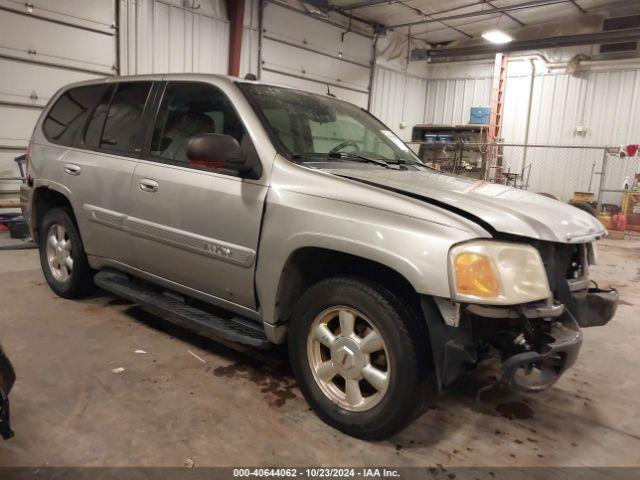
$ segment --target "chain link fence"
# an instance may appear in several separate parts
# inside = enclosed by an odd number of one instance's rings
[[[576,200],[585,201],[601,208],[604,204],[614,211],[624,202],[624,193],[640,187],[640,151],[627,152],[619,147],[550,145],[542,144],[485,143],[469,143],[411,142],[410,146],[426,164],[440,171],[512,186],[538,193],[550,194],[562,201]]]

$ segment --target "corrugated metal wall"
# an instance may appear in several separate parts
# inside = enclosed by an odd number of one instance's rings
[[[576,145],[609,145],[613,146],[640,141],[640,61],[637,69],[579,72],[573,75],[565,73],[548,73],[536,75],[534,82],[529,137],[529,143],[546,143]],[[525,141],[526,115],[531,80],[529,76],[509,76],[507,83],[503,135],[508,142],[521,142]],[[576,126],[586,126],[586,135],[576,133]]]
[[[378,66],[375,69],[373,93],[371,104],[371,112],[379,118],[405,141],[411,140],[411,129],[413,125],[424,122],[427,90],[427,83],[426,79]],[[402,122],[406,123],[405,128],[401,128]]]
[[[372,104],[372,113],[378,117],[397,133],[404,141],[411,140],[411,130],[414,125],[422,123],[464,124],[469,121],[469,107],[488,105],[490,100],[491,77],[467,78],[429,79],[410,74],[377,66],[375,70]],[[405,128],[401,128],[401,123],[406,124]]]
[[[564,71],[550,72],[539,63],[532,85],[531,68],[529,61],[512,61],[509,65],[503,126],[503,137],[507,143],[524,143],[526,139],[528,108],[531,97],[528,144],[599,146],[617,146],[640,142],[640,64],[620,68],[611,65],[608,70],[599,69],[568,74]],[[415,123],[458,124],[468,123],[470,106],[489,106],[492,78],[490,65],[455,64],[447,66],[434,66],[427,69],[428,79],[412,80],[405,82],[405,74],[377,68],[372,111],[405,139],[409,141],[411,128]],[[504,168],[519,173],[524,170],[531,190],[550,192],[567,201],[575,191],[597,191],[603,155],[603,150],[509,147],[504,150]],[[611,185],[623,184],[624,171],[612,169],[606,182]],[[407,129],[399,129],[400,121],[407,121]],[[586,133],[580,134],[575,127],[585,127]]]
[[[475,79],[458,78],[454,79],[432,80],[427,81],[427,94],[424,123],[465,124],[469,122],[469,116],[470,108],[474,106],[485,106],[490,104],[491,84],[492,78],[479,78]]]
[[[620,145],[639,141],[640,131],[640,61],[637,66],[623,69],[580,71],[574,74],[549,72],[536,73],[534,81],[529,136],[529,143],[577,145]],[[474,106],[489,106],[492,80],[486,69],[478,70],[478,65],[461,66],[457,64],[455,71],[444,71],[442,67],[435,67],[437,74],[445,75],[437,78],[432,71],[426,83],[427,92],[424,122],[431,123],[466,123],[469,119],[469,107]],[[527,118],[527,110],[531,85],[531,75],[523,73],[523,62],[510,62],[506,88],[503,136],[506,142],[520,143],[525,141]],[[586,126],[586,135],[576,134],[576,126]]]
[[[223,0],[201,0],[184,2],[180,0],[120,0],[120,44],[121,74],[127,75],[150,73],[171,73],[186,72],[227,74],[229,43],[229,27]]]

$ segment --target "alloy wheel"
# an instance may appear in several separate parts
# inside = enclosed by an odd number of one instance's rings
[[[47,245],[46,250],[48,265],[53,276],[58,282],[64,282],[68,280],[72,274],[73,268],[72,247],[71,240],[67,231],[61,224],[54,223],[50,227],[47,233],[46,238]]]
[[[391,376],[390,361],[384,339],[374,323],[359,311],[345,306],[335,306],[321,312],[314,320],[309,331],[307,346],[308,359],[313,377],[325,396],[344,409],[352,411],[365,411],[371,409],[381,401],[388,389]]]

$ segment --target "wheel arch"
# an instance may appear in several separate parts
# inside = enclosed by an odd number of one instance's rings
[[[32,212],[31,217],[32,225],[31,225],[34,236],[34,240],[37,244],[40,235],[39,228],[41,222],[47,212],[53,208],[68,208],[72,214],[72,219],[77,223],[72,203],[67,195],[59,190],[48,186],[41,186],[34,189],[32,200]]]
[[[291,252],[280,272],[278,280],[273,315],[273,320],[279,331],[278,344],[283,341],[295,302],[308,288],[322,280],[334,276],[347,274],[366,279],[372,280],[391,291],[417,313],[421,315],[420,296],[406,276],[390,266],[376,260],[345,251],[315,246],[302,246]]]

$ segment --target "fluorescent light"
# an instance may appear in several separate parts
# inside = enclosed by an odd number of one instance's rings
[[[500,30],[490,30],[482,34],[482,38],[492,43],[497,44],[505,44],[510,42],[514,40],[514,38],[504,32]]]

